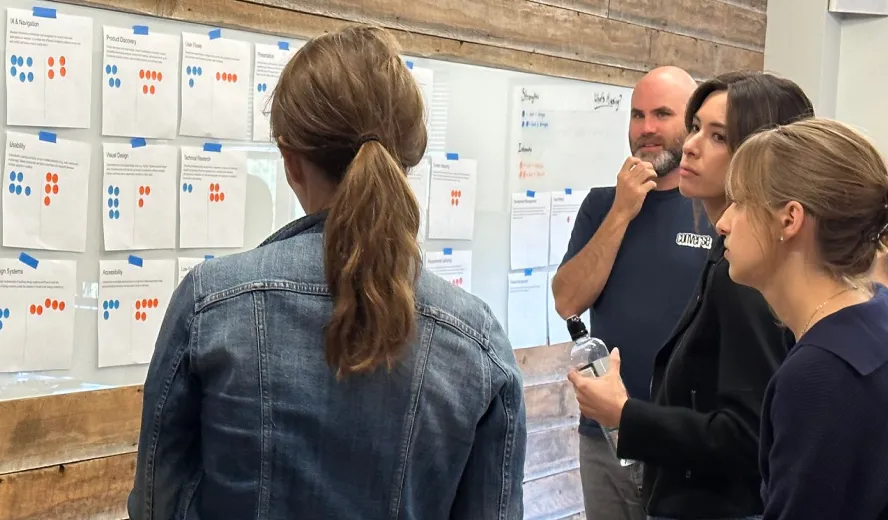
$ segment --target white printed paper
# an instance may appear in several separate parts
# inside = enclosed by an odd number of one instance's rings
[[[425,257],[425,265],[428,270],[448,282],[455,286],[463,289],[471,293],[472,252],[469,250],[453,250],[449,248],[438,251],[427,251]]]
[[[473,239],[477,175],[477,164],[475,160],[465,159],[449,159],[444,156],[436,154],[431,159],[432,163],[430,176],[428,234],[429,239],[469,240]]]
[[[9,247],[84,252],[86,244],[86,226],[91,147],[85,143],[62,139],[44,132],[38,135],[7,132],[3,190],[3,245]]]
[[[35,7],[33,11],[7,8],[6,56],[7,124],[22,126],[90,128],[93,26],[91,18],[58,14],[52,9]]]
[[[245,222],[247,169],[245,152],[231,151],[209,151],[196,147],[181,147],[181,173],[179,185],[180,248],[221,247],[243,247]]]
[[[195,267],[199,264],[214,257],[211,255],[207,255],[201,258],[193,257],[179,257],[178,262],[177,285],[181,283],[185,276]]]
[[[22,259],[0,259],[0,372],[9,372],[66,369],[70,368],[73,350],[76,279],[76,263],[72,260],[38,260],[23,254]]]
[[[128,29],[104,26],[104,49],[102,69],[103,90],[102,135],[172,139],[176,137],[178,109],[179,104],[177,78],[179,59],[179,40],[177,36],[153,32],[144,26]]]
[[[183,33],[183,59],[181,66],[182,113],[179,131],[181,135],[246,140],[250,129],[248,104],[250,92],[251,54],[250,43],[217,37],[217,30],[213,30],[213,39],[207,34]]]
[[[528,270],[508,275],[508,336],[514,349],[538,346],[547,344],[547,292],[546,285],[548,281],[547,271],[539,270]]]
[[[98,366],[102,367],[149,363],[153,354],[156,340],[172,293],[175,267],[173,260],[143,260],[132,257],[128,260],[105,260],[100,262],[98,322]]]
[[[288,45],[270,45],[256,43],[254,57],[253,101],[252,105],[253,117],[253,124],[252,137],[254,141],[270,142],[270,130],[269,112],[271,95],[284,68],[296,51]]]
[[[512,195],[510,247],[511,270],[539,267],[547,265],[548,255],[550,208],[551,198],[548,192],[544,193],[529,191],[523,193],[516,193]]]
[[[429,184],[431,161],[426,157],[421,160],[416,166],[408,170],[407,174],[408,182],[417,200],[420,210],[420,224],[418,238],[420,242],[424,241],[427,234]]]
[[[513,93],[514,99],[511,127],[511,164],[512,178],[522,183],[521,188],[549,187],[553,179],[561,185],[613,186],[618,171],[629,154],[628,133],[631,89],[622,87],[599,85],[564,86],[560,85],[536,85],[532,86],[516,86]]]
[[[553,280],[557,271],[553,270],[548,273],[547,295],[548,307],[547,315],[548,319],[548,344],[553,345],[572,341],[567,329],[566,321],[560,317],[555,309],[555,303],[552,288]],[[587,310],[581,317],[587,328],[590,326],[590,311]]]
[[[585,191],[566,190],[562,192],[552,192],[550,231],[550,242],[549,265],[559,265],[567,251],[570,238],[580,207],[588,192]]]
[[[430,69],[413,66],[412,61],[407,63],[414,79],[418,85],[421,93],[424,107],[424,118],[427,127],[430,131],[431,117],[431,108],[433,96],[434,76],[434,71]]]
[[[167,145],[133,146],[129,144],[117,144],[105,143],[103,149],[103,225],[105,250],[175,249],[176,245],[176,199],[178,151],[176,147]]]

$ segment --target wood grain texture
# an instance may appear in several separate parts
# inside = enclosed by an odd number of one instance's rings
[[[578,467],[579,436],[576,421],[564,426],[529,432],[527,438],[527,454],[525,460],[525,480],[528,481]]]
[[[136,450],[141,418],[142,391],[140,386],[128,386],[104,390],[88,391],[4,401],[0,401],[0,474],[97,457],[132,452]]]
[[[575,426],[579,419],[579,409],[572,384],[566,380],[561,381],[525,387],[525,402],[528,427],[529,431],[539,428],[547,428],[554,424],[571,423]]]
[[[583,511],[583,502],[581,482],[579,469],[568,471],[524,483],[524,494],[525,520],[533,520],[545,518],[563,518]]]
[[[637,24],[668,32],[684,35],[762,52],[764,48],[766,21],[766,14],[714,0],[673,0],[666,2],[659,0],[610,0],[609,18]]]
[[[583,13],[606,17],[608,12],[608,4],[609,0],[527,0],[527,2],[536,3],[558,7]]]
[[[684,69],[698,80],[714,76],[726,72],[736,70],[762,70],[764,57],[763,53],[756,52],[729,46],[724,46],[707,41],[666,32],[657,32],[654,36],[652,42],[652,62],[656,65],[674,65]]]
[[[722,3],[741,7],[753,10],[764,13],[767,11],[767,4],[768,0],[716,0]]]
[[[463,0],[327,0],[321,3],[314,0],[249,0],[253,3],[361,23],[370,23],[393,29],[553,56],[646,71],[651,30],[636,25],[533,2],[509,0],[491,0],[467,2]]]
[[[133,484],[136,458],[134,453],[87,460],[70,464],[53,466],[0,476],[0,520],[47,520],[70,519],[115,520],[127,518],[126,501]]]
[[[515,351],[516,358],[524,377],[525,386],[531,386],[542,383],[559,381],[565,379],[570,368],[570,342],[556,345],[533,347]]]

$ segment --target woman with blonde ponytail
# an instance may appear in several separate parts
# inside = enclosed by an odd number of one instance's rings
[[[421,96],[392,39],[382,29],[361,27],[322,36],[307,43],[288,63],[273,94],[270,117],[273,136],[283,156],[288,182],[308,215],[277,231],[255,250],[205,262],[189,273],[175,292],[158,339],[146,382],[135,486],[128,505],[131,519],[303,518],[372,519],[521,519],[526,428],[521,374],[504,331],[484,302],[423,270],[416,240],[421,214],[405,173],[422,159],[427,143]]]

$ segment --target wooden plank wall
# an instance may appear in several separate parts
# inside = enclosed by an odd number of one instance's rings
[[[669,64],[683,67],[700,80],[731,69],[762,69],[767,0],[62,0],[70,3],[306,39],[356,22],[378,24],[393,31],[407,54],[438,59],[629,86],[652,67]],[[134,387],[0,402],[0,520],[73,519],[125,519],[125,500],[132,481],[141,402],[141,387]],[[525,493],[526,519],[584,518],[577,458],[577,404],[566,380],[569,344],[526,349],[515,352],[526,377],[528,432]]]

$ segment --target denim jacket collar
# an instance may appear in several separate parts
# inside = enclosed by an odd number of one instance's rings
[[[288,224],[276,231],[261,243],[258,247],[262,247],[275,242],[283,241],[304,233],[322,233],[325,222],[329,212],[327,209],[322,211],[307,215]]]

